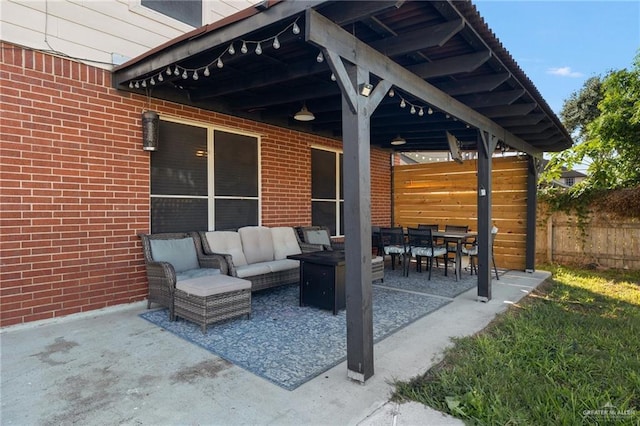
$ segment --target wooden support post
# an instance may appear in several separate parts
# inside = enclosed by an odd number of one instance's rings
[[[358,89],[361,85],[369,83],[369,71],[345,61],[331,49],[323,48],[324,53],[330,67],[336,76],[342,95],[344,201],[346,280],[347,338],[347,359],[348,377],[363,383],[374,374],[373,349],[372,277],[371,264],[371,241],[370,116],[390,88],[390,84],[382,79],[368,97],[360,95]]]
[[[486,302],[491,300],[492,261],[491,252],[491,238],[490,233],[493,225],[491,217],[492,197],[491,177],[492,171],[492,155],[496,145],[495,137],[484,131],[478,131],[478,164],[477,185],[478,191],[477,195],[478,213],[478,284],[477,291],[478,299]]]
[[[538,179],[536,163],[536,159],[532,156],[528,156],[527,197],[526,240],[525,265],[525,272],[531,272],[535,271],[536,233],[537,211],[537,179]]]

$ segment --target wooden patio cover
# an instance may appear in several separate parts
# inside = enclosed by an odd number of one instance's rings
[[[478,296],[482,301],[491,299],[490,242],[491,178],[491,156],[498,143],[529,155],[530,165],[528,220],[527,269],[535,268],[535,195],[538,164],[544,151],[560,151],[572,145],[570,136],[535,87],[468,1],[267,1],[179,37],[118,67],[112,75],[115,88],[342,140],[344,157],[347,288],[347,337],[349,377],[363,382],[373,375],[372,305],[370,255],[370,146],[406,151],[449,150],[445,131],[454,135],[465,150],[478,150],[478,198],[478,226],[479,254]],[[292,119],[303,104],[317,117],[306,124]],[[391,139],[400,133],[407,143],[393,147]],[[361,94],[365,86],[372,88],[368,96]]]

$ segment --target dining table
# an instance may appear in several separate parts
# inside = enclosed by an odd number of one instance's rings
[[[462,245],[468,240],[477,236],[476,232],[441,231],[440,231],[432,230],[432,237],[443,240],[445,244],[452,242],[456,244],[455,267],[455,271],[456,281],[460,280],[462,267]]]

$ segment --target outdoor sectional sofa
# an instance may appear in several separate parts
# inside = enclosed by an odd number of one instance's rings
[[[322,246],[302,243],[298,239],[293,228],[289,227],[246,226],[234,231],[203,231],[199,232],[204,254],[221,256],[227,260],[229,275],[251,281],[253,292],[277,286],[299,282],[299,261],[286,258],[290,255],[322,250]]]

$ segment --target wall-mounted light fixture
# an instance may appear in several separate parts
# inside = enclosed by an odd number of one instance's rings
[[[373,89],[373,85],[368,83],[364,83],[359,86],[359,91],[362,96],[368,97],[371,93]]]
[[[159,116],[157,112],[151,111],[146,111],[142,113],[143,146],[143,150],[148,151],[155,151],[158,149],[159,135]]]
[[[315,119],[315,118],[314,114],[307,109],[306,104],[303,104],[303,105],[300,111],[299,111],[294,115],[294,119],[300,121],[311,121]]]
[[[406,144],[406,140],[400,136],[399,135],[392,139],[390,143],[395,146],[402,145]]]

